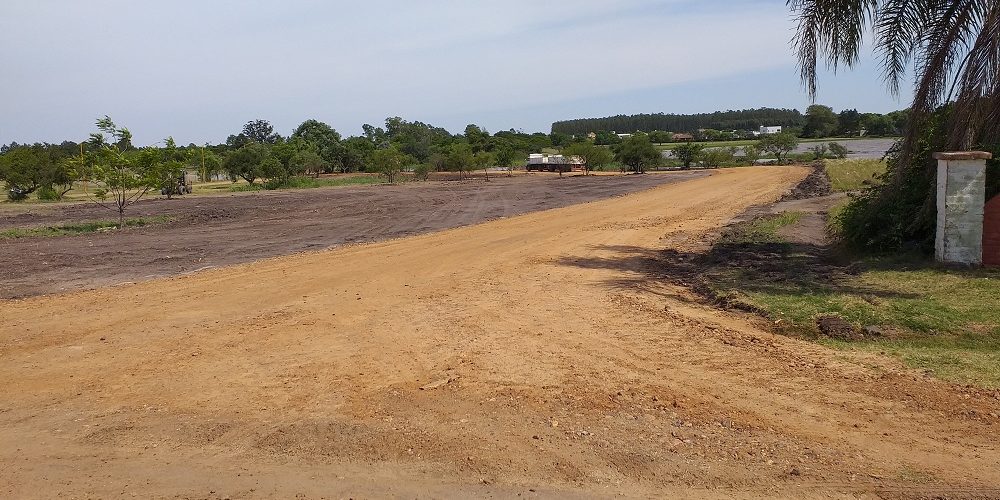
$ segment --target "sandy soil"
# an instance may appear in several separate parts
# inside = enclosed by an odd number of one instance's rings
[[[948,385],[903,369],[885,358],[853,356],[766,332],[753,318],[704,307],[687,289],[655,278],[656,260],[644,256],[661,250],[704,251],[707,235],[751,205],[773,202],[808,172],[800,167],[733,169],[623,197],[407,238],[286,257],[129,285],[0,303],[0,497],[270,497],[611,497],[941,497],[990,498],[1000,496],[999,394]]]
[[[14,298],[88,288],[171,275],[356,242],[367,242],[418,234],[615,196],[697,176],[705,173],[676,173],[639,176],[567,176],[560,178],[553,174],[531,174],[511,178],[500,176],[487,183],[482,181],[417,183],[395,186],[371,186],[274,192],[220,196],[144,200],[130,209],[129,217],[163,215],[173,218],[172,223],[128,230],[123,234],[91,234],[65,237],[0,240],[0,298]],[[93,204],[82,203],[67,205],[15,205],[0,213],[0,229],[53,225],[114,218],[115,214]]]

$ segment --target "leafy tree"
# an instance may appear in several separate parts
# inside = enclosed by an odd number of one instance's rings
[[[813,154],[815,160],[820,160],[825,158],[829,149],[828,145],[823,143],[818,144],[810,148],[810,150]]]
[[[672,141],[673,137],[673,133],[659,130],[654,130],[648,134],[651,142],[658,144],[668,143]]]
[[[96,122],[100,133],[91,134],[91,149],[87,162],[90,167],[90,174],[99,186],[93,193],[93,201],[100,206],[116,211],[119,215],[119,229],[125,228],[125,214],[128,207],[137,202],[159,183],[155,171],[143,162],[136,161],[136,156],[128,154],[132,149],[131,132],[126,128],[117,126],[110,117],[106,116]],[[108,137],[114,141],[109,142]]]
[[[734,156],[732,152],[729,148],[712,148],[701,151],[700,158],[705,167],[712,168],[716,168],[730,164],[734,161]]]
[[[617,135],[612,133],[605,130],[601,130],[595,133],[595,138],[594,143],[597,145],[617,145],[622,143],[622,139]]]
[[[39,144],[31,146],[16,146],[0,155],[0,179],[5,183],[7,190],[7,196],[14,201],[22,200],[32,193],[39,189],[52,189],[54,185],[67,186],[59,193],[59,197],[71,188],[73,177],[73,170],[68,162],[60,160],[49,147]]]
[[[279,159],[273,155],[267,154],[260,164],[260,169],[261,177],[266,178],[265,189],[278,189],[287,183],[294,173],[289,167],[281,163]]]
[[[364,171],[367,164],[371,161],[371,157],[376,148],[374,143],[364,137],[352,137],[342,142],[343,148],[340,154],[340,165],[343,173]]]
[[[516,153],[511,145],[504,141],[500,146],[495,149],[494,154],[494,159],[497,166],[506,169],[508,173],[508,176],[512,176],[513,169],[512,168],[514,161],[516,157]]]
[[[704,149],[704,145],[688,142],[678,146],[673,150],[673,154],[678,160],[682,162],[682,169],[686,170],[690,168],[692,163],[698,160]]]
[[[316,177],[325,170],[327,163],[323,157],[319,154],[312,150],[304,150],[296,153],[290,160],[290,170],[294,172],[303,173]]]
[[[490,134],[485,130],[472,123],[465,128],[465,138],[475,154],[489,149]]]
[[[567,145],[572,142],[572,136],[567,134],[552,132],[549,136],[551,143],[553,147],[562,147]]]
[[[242,135],[252,141],[262,144],[274,144],[279,140],[280,136],[274,132],[273,126],[266,120],[257,119],[246,123],[243,128]]]
[[[467,144],[461,143],[452,145],[447,155],[446,165],[449,171],[455,171],[459,173],[459,178],[462,178],[464,172],[470,171],[473,166],[474,162],[473,154],[471,149]]]
[[[862,118],[862,123],[869,136],[889,136],[894,134],[895,132],[892,120],[883,115],[875,113],[865,113]]]
[[[757,146],[753,145],[747,145],[742,148],[744,160],[751,166],[755,165],[762,155],[760,150]]]
[[[757,147],[761,152],[773,155],[776,157],[778,163],[782,163],[786,155],[797,148],[799,143],[798,139],[795,135],[785,132],[780,134],[765,135],[757,142]]]
[[[816,104],[808,106],[805,114],[806,122],[803,131],[803,136],[817,138],[826,137],[834,133],[838,127],[838,117],[830,107]]]
[[[405,165],[409,162],[410,158],[406,155],[394,147],[380,149],[375,151],[372,157],[372,161],[377,172],[386,178],[389,183],[394,183],[397,177]]]
[[[142,149],[135,160],[138,162],[156,178],[156,188],[170,200],[174,194],[178,194],[178,180],[183,177],[186,154],[178,148],[173,138],[169,136],[164,142],[164,148],[157,148],[151,147]]]
[[[837,134],[844,136],[858,135],[862,127],[861,124],[861,114],[855,109],[848,109],[840,112],[837,119],[839,128]]]
[[[486,181],[489,182],[489,172],[488,170],[493,160],[493,154],[486,152],[474,153],[473,162],[477,169],[482,169],[484,172]]]
[[[426,181],[429,177],[432,168],[431,164],[427,163],[420,163],[415,165],[413,170],[413,174],[415,178],[422,181]]]
[[[206,143],[206,147],[189,146],[187,153],[186,163],[190,166],[194,167],[200,174],[202,182],[209,182],[214,176],[214,175],[222,170],[222,162],[219,157],[215,152],[208,148]]]
[[[230,153],[225,159],[223,163],[223,168],[228,174],[231,180],[235,181],[241,178],[253,186],[256,180],[266,176],[262,166],[264,162],[270,155],[267,147],[262,144],[256,143],[249,143],[237,150]]]
[[[615,156],[622,164],[627,165],[634,173],[644,173],[646,168],[657,165],[662,157],[660,151],[650,142],[648,137],[644,134],[636,134],[621,143]]]
[[[579,157],[584,168],[585,175],[589,175],[590,171],[595,168],[599,168],[610,163],[614,158],[610,150],[604,147],[598,146],[588,142],[582,143],[573,143],[563,149],[562,154],[568,157]]]
[[[992,0],[935,0],[919,1],[873,0],[862,2],[846,2],[838,0],[790,0],[789,4],[798,18],[797,46],[801,77],[812,98],[817,94],[817,69],[821,58],[835,70],[842,66],[854,67],[864,41],[870,37],[882,56],[882,67],[888,89],[896,95],[911,70],[915,82],[913,96],[901,142],[891,156],[884,181],[869,194],[853,200],[844,216],[848,242],[865,248],[887,250],[912,242],[933,241],[935,205],[933,149],[940,151],[959,151],[1000,142],[1000,80],[996,77],[1000,72],[1000,4]]]
[[[849,152],[848,148],[836,142],[832,142],[828,144],[829,152],[838,159],[842,159],[846,158]]]
[[[309,145],[324,160],[329,163],[337,162],[340,158],[342,148],[341,144],[341,135],[328,124],[312,119],[305,121],[296,128],[291,135],[291,139],[298,139]]]

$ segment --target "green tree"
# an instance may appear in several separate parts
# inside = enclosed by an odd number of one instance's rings
[[[291,135],[291,139],[299,139],[314,148],[316,153],[324,160],[329,163],[339,161],[341,150],[341,135],[333,128],[327,124],[314,119],[310,119],[305,121],[296,128]]]
[[[842,159],[846,158],[849,152],[848,148],[836,142],[832,142],[828,144],[829,152],[838,159]]]
[[[612,162],[615,157],[608,148],[602,147],[589,142],[582,143],[573,143],[563,149],[562,154],[568,157],[578,157],[584,167],[585,175],[589,175],[590,171],[596,168],[600,168]]]
[[[125,229],[125,214],[128,207],[137,202],[146,194],[157,186],[159,180],[156,175],[156,171],[143,162],[137,161],[136,155],[129,154],[133,149],[131,132],[126,128],[117,126],[110,117],[106,116],[96,122],[100,132],[91,135],[91,150],[87,159],[91,177],[98,185],[92,195],[92,201],[101,206],[117,212],[119,216],[119,229]]]
[[[223,163],[223,168],[234,182],[241,178],[253,186],[256,180],[266,176],[262,166],[265,160],[270,157],[268,149],[265,145],[257,143],[249,143],[238,149],[228,154]]]
[[[861,114],[855,109],[842,110],[838,115],[838,135],[845,136],[857,136],[862,128],[861,123]]]
[[[447,156],[446,164],[448,170],[458,172],[460,180],[463,176],[464,172],[470,171],[473,166],[474,162],[473,154],[471,148],[466,144],[462,143],[458,143],[451,146]]]
[[[841,66],[854,67],[866,39],[871,39],[882,56],[882,68],[886,84],[891,93],[899,95],[902,83],[914,75],[915,86],[902,141],[890,156],[884,181],[866,195],[853,200],[843,219],[849,243],[868,248],[884,250],[915,242],[933,242],[935,211],[934,170],[933,151],[962,151],[982,145],[1000,144],[1000,100],[1000,36],[1000,4],[992,0],[934,0],[920,1],[874,0],[862,2],[846,2],[839,0],[790,0],[789,5],[798,18],[797,46],[801,77],[812,98],[817,95],[817,76],[821,58],[836,71]]]
[[[372,154],[372,161],[377,172],[386,178],[389,183],[394,183],[404,166],[409,162],[410,158],[395,147],[390,147],[377,150]]]
[[[626,140],[620,145],[616,154],[616,159],[636,173],[644,173],[647,168],[659,164],[662,157],[660,151],[650,142],[648,137],[644,134],[636,134]]]
[[[343,148],[340,153],[339,162],[343,173],[364,171],[367,164],[371,161],[371,157],[376,148],[374,143],[364,137],[351,137],[343,142]]]
[[[59,197],[67,191],[72,185],[74,171],[69,162],[59,159],[50,148],[40,144],[30,146],[20,146],[12,148],[0,156],[0,179],[5,183],[8,198],[14,201],[22,200],[32,193],[39,189],[51,189],[54,185],[67,186],[64,190],[60,190]]]
[[[779,164],[783,162],[787,154],[794,150],[798,147],[799,141],[797,137],[790,133],[785,132],[780,134],[775,134],[765,135],[758,141],[757,146],[758,150],[764,153],[774,155]]]
[[[494,150],[494,158],[497,166],[506,169],[508,173],[508,176],[512,176],[513,171],[512,167],[517,154],[511,145],[506,142],[504,142]]]
[[[729,148],[710,148],[701,152],[700,159],[705,167],[712,168],[717,168],[722,166],[731,164],[734,160],[734,156],[732,152]]]
[[[135,160],[151,173],[156,179],[156,188],[170,200],[174,194],[184,194],[184,181],[179,182],[184,176],[184,170],[186,154],[178,148],[173,138],[169,136],[164,142],[164,147],[160,148],[150,147],[141,149]]]
[[[690,168],[692,163],[698,160],[704,149],[704,145],[688,142],[680,145],[673,149],[673,156],[682,162],[682,169],[686,170]]]
[[[762,155],[760,149],[755,145],[747,145],[742,148],[743,155],[743,159],[751,166],[755,165]]]
[[[327,163],[325,159],[318,153],[312,150],[304,150],[296,153],[290,161],[290,167],[293,172],[302,173],[316,177],[325,170]]]
[[[244,126],[241,134],[251,141],[263,144],[274,144],[279,140],[280,136],[274,132],[273,126],[266,120],[259,119],[247,122]]]
[[[803,135],[807,137],[820,138],[832,135],[838,129],[838,117],[830,107],[817,104],[813,104],[808,107],[805,114],[806,122],[803,131]]]

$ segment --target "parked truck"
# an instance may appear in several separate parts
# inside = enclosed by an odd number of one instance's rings
[[[526,171],[541,171],[556,172],[583,171],[582,161],[577,157],[566,157],[562,155],[534,154],[530,154],[526,166]]]

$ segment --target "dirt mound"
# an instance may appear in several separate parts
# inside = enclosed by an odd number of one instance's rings
[[[855,340],[862,340],[863,336],[852,324],[839,316],[831,315],[825,315],[817,318],[816,324],[821,333],[831,338],[850,341]]]
[[[813,170],[805,179],[792,189],[789,193],[782,197],[780,201],[798,200],[824,196],[828,195],[832,193],[832,186],[823,161],[816,161],[811,166]]]

